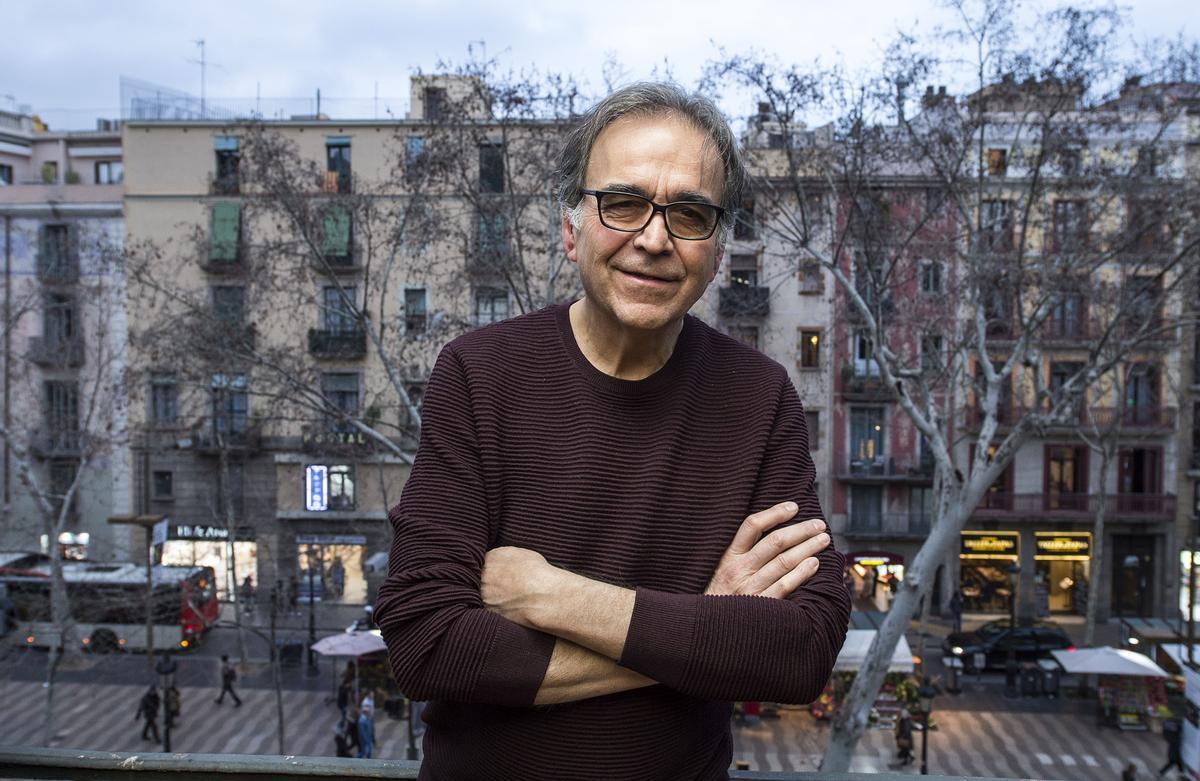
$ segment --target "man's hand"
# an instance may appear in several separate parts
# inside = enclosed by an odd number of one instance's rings
[[[539,604],[538,598],[553,597],[556,591],[555,576],[564,572],[549,564],[542,555],[532,550],[516,547],[507,546],[492,549],[486,552],[481,578],[480,594],[486,607],[504,618],[527,627],[534,626],[533,616]]]
[[[756,595],[784,599],[817,572],[818,560],[814,557],[830,544],[824,520],[812,519],[782,528],[763,536],[766,531],[791,519],[799,510],[794,502],[785,502],[749,516],[744,520],[730,545],[723,555],[705,591],[709,595]]]

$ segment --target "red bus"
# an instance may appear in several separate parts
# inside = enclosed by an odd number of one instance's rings
[[[0,555],[0,583],[4,583],[19,630],[27,646],[48,647],[70,642],[96,652],[124,650],[145,652],[147,643],[146,614],[146,566],[127,562],[62,561],[62,567],[72,622],[65,638],[51,619],[49,561],[44,556],[3,565]],[[212,567],[155,565],[152,569],[153,650],[157,651],[186,649],[195,646],[218,618],[215,576]]]

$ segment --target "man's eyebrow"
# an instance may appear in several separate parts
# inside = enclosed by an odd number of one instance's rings
[[[698,191],[685,190],[677,193],[671,198],[671,202],[693,202],[717,205],[708,195]],[[651,195],[647,193],[644,189],[634,185],[622,183],[610,183],[600,189],[610,192],[616,192],[632,194],[651,199]]]

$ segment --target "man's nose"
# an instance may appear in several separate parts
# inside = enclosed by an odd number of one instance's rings
[[[667,230],[665,214],[661,211],[655,213],[648,224],[635,236],[635,246],[636,246],[651,254],[662,254],[672,249],[672,238]]]

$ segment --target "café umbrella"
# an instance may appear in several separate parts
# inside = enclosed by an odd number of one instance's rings
[[[1151,677],[1168,677],[1167,673],[1158,665],[1145,655],[1127,650],[1105,646],[1101,647],[1072,650],[1055,650],[1051,653],[1067,673]]]
[[[378,630],[345,632],[327,636],[312,645],[312,650],[324,656],[337,657],[351,657],[356,659],[361,656],[386,650],[386,645]],[[358,664],[354,665],[354,697],[357,702],[359,689],[358,678]]]

